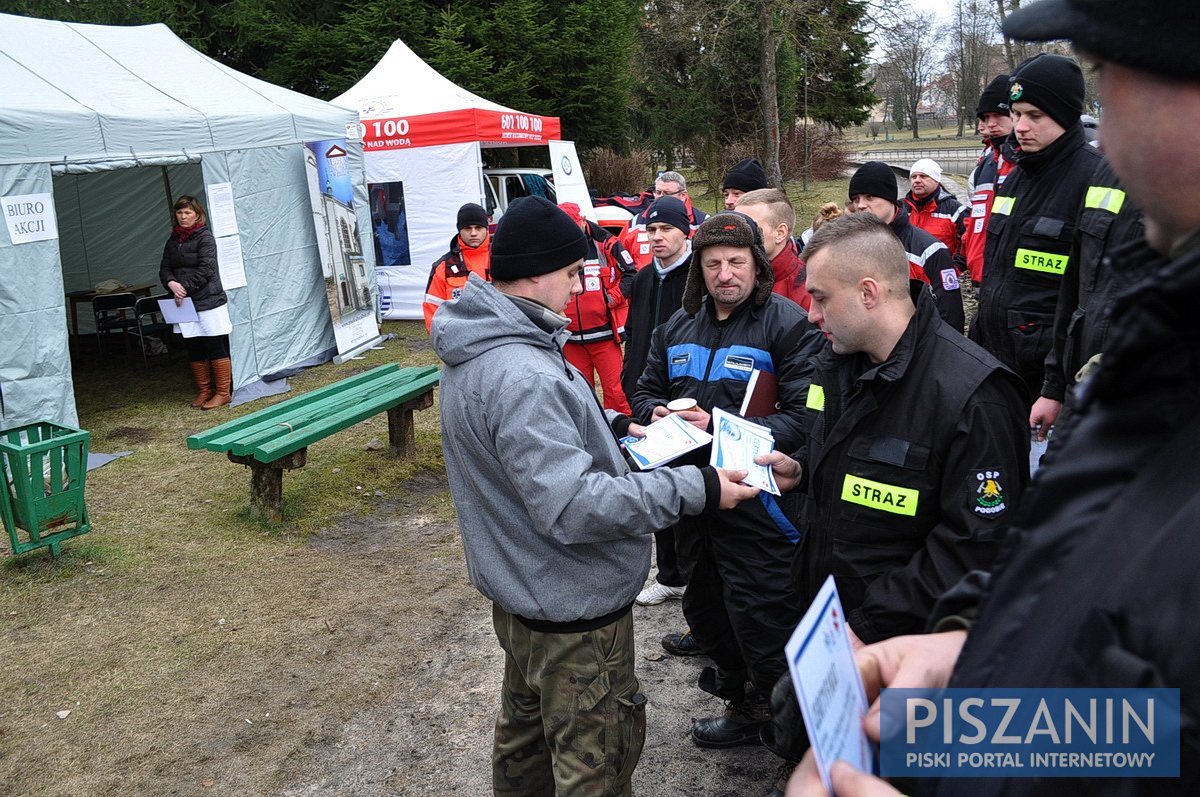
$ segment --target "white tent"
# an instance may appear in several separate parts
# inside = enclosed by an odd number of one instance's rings
[[[373,223],[381,235],[407,234],[407,246],[399,245],[389,263],[376,269],[383,315],[388,318],[422,318],[421,303],[432,263],[445,252],[455,232],[456,211],[468,201],[486,205],[481,148],[543,145],[562,136],[559,118],[522,113],[479,97],[449,81],[397,39],[376,66],[353,87],[331,102],[359,111],[367,182],[372,185]],[[406,223],[396,223],[395,210],[389,218],[387,205],[402,207]]]
[[[157,283],[158,264],[170,227],[170,199],[184,193],[206,198],[206,189],[229,187],[247,285],[228,291],[234,328],[231,340],[235,389],[301,364],[327,359],[335,344],[309,194],[304,143],[339,139],[355,131],[356,115],[333,105],[243,75],[195,51],[164,26],[108,27],[0,15],[0,192],[6,224],[0,226],[0,337],[8,342],[0,353],[0,429],[40,419],[77,424],[63,295],[114,278],[128,285]],[[364,253],[372,250],[360,144],[346,146],[353,178],[358,235]],[[38,241],[19,212],[33,196],[50,208],[33,226],[57,227],[57,234]]]

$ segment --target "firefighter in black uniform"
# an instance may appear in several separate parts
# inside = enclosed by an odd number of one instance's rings
[[[801,443],[812,356],[821,348],[820,336],[798,304],[772,292],[773,274],[755,222],[740,212],[722,212],[706,219],[697,230],[681,309],[654,331],[649,358],[631,400],[634,418],[643,423],[666,416],[666,403],[679,398],[694,398],[699,407],[678,414],[684,420],[711,431],[711,412],[714,406],[735,414],[741,407],[751,372],[756,369],[775,375],[777,386],[777,412],[751,419],[771,429],[777,445],[792,448]],[[731,510],[698,516],[677,528],[677,551],[693,566],[683,601],[684,614],[700,647],[717,665],[702,672],[699,687],[729,702],[723,716],[693,720],[692,739],[699,747],[716,748],[759,743],[759,730],[767,720],[767,695],[786,667],[782,649],[800,616],[788,568],[799,535],[775,497],[763,492],[761,499],[748,501]]]
[[[1030,426],[1036,428],[1039,439],[1045,439],[1046,433],[1059,417],[1068,392],[1083,369],[1104,351],[1110,328],[1111,312],[1120,293],[1132,286],[1133,275],[1114,266],[1114,250],[1142,238],[1144,225],[1141,211],[1129,198],[1108,161],[1102,161],[1089,184],[1079,218],[1073,249],[1064,274],[1055,314],[1054,342],[1045,362],[1045,376],[1040,397],[1031,410]]]
[[[978,315],[969,336],[1013,370],[1026,383],[1028,403],[1032,404],[1043,384],[1045,360],[1053,342],[1055,310],[1062,277],[1068,263],[1078,215],[1090,179],[1102,156],[1086,143],[1080,118],[1084,95],[1082,70],[1071,58],[1041,53],[1020,65],[1011,77],[1009,94],[1018,148],[1014,155],[1017,165],[997,191],[988,223]]]

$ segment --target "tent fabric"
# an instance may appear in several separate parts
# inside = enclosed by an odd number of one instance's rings
[[[454,233],[457,209],[468,201],[486,206],[481,147],[539,145],[562,137],[559,118],[523,113],[475,95],[442,76],[397,39],[379,62],[354,86],[332,102],[358,111],[368,184],[403,183],[409,248],[409,262],[378,267],[376,277],[379,285],[381,314],[388,319],[422,319],[421,303],[432,263],[445,252]]]
[[[234,329],[231,339],[235,389],[317,356],[326,356],[335,345],[308,193],[304,142],[340,138],[358,132],[355,113],[241,74],[192,49],[164,26],[112,27],[0,16],[0,197],[51,192],[59,227],[59,239],[13,245],[6,225],[0,223],[0,335],[12,344],[0,352],[0,429],[42,419],[77,426],[69,353],[64,292],[90,288],[103,279],[117,279],[128,285],[156,284],[158,264],[171,227],[170,200],[191,193],[208,206],[204,186],[230,182],[248,286],[227,290]],[[361,144],[347,143],[359,239],[370,266],[374,261]],[[81,332],[91,324],[86,304],[80,319]]]

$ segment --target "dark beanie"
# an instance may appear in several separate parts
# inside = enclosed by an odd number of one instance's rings
[[[691,234],[691,225],[686,205],[680,200],[674,197],[661,197],[653,202],[646,212],[646,224],[661,223],[669,224],[684,232],[686,236]]]
[[[587,253],[587,240],[578,225],[564,212],[544,197],[530,196],[517,199],[510,203],[497,226],[491,245],[490,269],[493,280],[506,281],[546,274],[558,270],[584,258]]]
[[[725,176],[722,185],[722,190],[731,188],[747,192],[771,187],[768,177],[761,163],[756,158],[746,158],[735,164]]]
[[[756,288],[753,299],[755,306],[762,306],[770,296],[774,282],[774,273],[764,250],[760,228],[752,218],[739,211],[724,211],[706,219],[697,230],[693,239],[692,255],[681,303],[685,312],[694,315],[699,309],[703,298],[707,293],[702,270],[702,259],[704,248],[719,245],[750,248],[756,265]]]
[[[456,229],[461,230],[469,226],[476,226],[489,227],[488,215],[485,209],[479,205],[474,203],[466,203],[458,210],[457,219],[457,225]]]
[[[1009,89],[1010,75],[1002,74],[995,77],[984,90],[980,96],[977,108],[977,119],[988,113],[1009,114],[1010,109],[1009,102]]]
[[[885,163],[877,161],[872,161],[864,164],[852,175],[849,185],[849,198],[853,199],[855,195],[864,194],[884,198],[894,202],[898,202],[898,185],[896,176],[892,168]]]
[[[1010,79],[1009,99],[1011,103],[1027,102],[1045,113],[1065,129],[1078,123],[1083,109],[1085,86],[1081,69],[1073,59],[1064,56],[1042,53],[1025,61],[1015,70]]]
[[[1200,40],[1200,14],[1185,9],[1182,4],[1160,0],[1039,0],[1010,13],[1003,22],[1004,34],[1015,40],[1032,41],[1071,40],[1079,51],[1138,70],[1150,72],[1178,80],[1200,80],[1200,58],[1195,57],[1196,42]]]

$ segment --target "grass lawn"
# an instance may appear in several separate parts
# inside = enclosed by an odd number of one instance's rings
[[[443,469],[436,408],[416,413],[418,453],[405,462],[366,448],[371,439],[388,440],[384,414],[311,446],[307,467],[284,475],[284,524],[274,529],[249,518],[249,471],[212,452],[186,450],[186,436],[387,361],[411,365],[437,363],[421,322],[385,323],[398,337],[360,360],[310,369],[292,378],[293,392],[231,409],[201,412],[187,406],[194,393],[183,356],[144,367],[138,357],[76,367],[76,392],[81,426],[91,432],[91,451],[133,453],[87,475],[86,495],[94,531],[65,543],[58,561],[42,551],[4,559],[0,567],[0,669],[0,795],[195,794],[219,783],[222,793],[263,793],[282,763],[331,716],[347,716],[390,689],[404,658],[387,641],[382,627],[404,623],[406,568],[379,568],[349,558],[324,555],[307,542],[317,532],[404,497]],[[424,484],[412,510],[447,521],[455,514],[448,492]],[[456,539],[429,541],[432,557],[462,557]],[[338,655],[351,638],[355,647],[352,667]],[[386,613],[371,611],[386,590],[392,596]],[[349,629],[367,616],[376,628]]]

